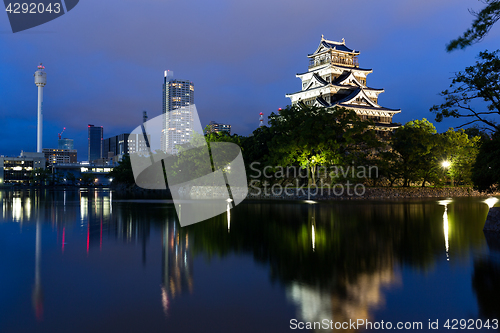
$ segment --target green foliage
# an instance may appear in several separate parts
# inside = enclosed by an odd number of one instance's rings
[[[491,139],[484,142],[481,146],[474,165],[473,168],[472,179],[476,188],[480,190],[487,190],[500,186],[500,134],[496,133]]]
[[[361,121],[354,111],[343,108],[336,108],[330,109],[304,105],[300,106],[290,106],[280,111],[278,115],[272,113],[269,120],[272,137],[269,147],[269,160],[275,165],[287,166],[298,165],[309,170],[312,177],[312,182],[315,183],[316,168],[321,165],[344,164],[349,164],[353,161],[360,163],[364,162],[371,149],[380,145],[373,131],[368,130],[371,123],[365,121]]]
[[[207,162],[208,155],[212,159],[211,152],[217,143],[224,142],[233,143],[241,147],[247,170],[247,176],[253,178],[249,172],[259,168],[249,166],[254,162],[261,162],[260,169],[266,166],[308,168],[311,182],[317,183],[317,169],[321,166],[342,166],[369,165],[378,167],[379,175],[386,178],[392,185],[399,179],[403,180],[404,187],[416,182],[424,186],[428,184],[438,185],[445,179],[454,179],[457,183],[466,184],[471,183],[473,166],[481,143],[488,139],[487,135],[477,128],[455,131],[451,129],[444,133],[438,135],[433,124],[425,119],[411,121],[396,130],[383,142],[377,138],[375,131],[371,130],[373,123],[361,120],[353,111],[342,108],[330,109],[304,106],[290,106],[269,117],[269,127],[265,126],[257,129],[249,137],[245,137],[223,133],[194,134],[190,143],[178,146],[179,154],[170,157],[161,152],[154,154],[154,160],[164,159],[165,170],[175,176],[186,168],[200,173],[199,175],[188,174],[189,179],[198,178],[211,173],[211,166]],[[125,156],[119,164],[110,174],[116,183],[135,184],[129,156]],[[441,164],[445,160],[451,161],[451,167],[445,171]],[[86,177],[82,183],[92,184],[93,176]],[[150,157],[144,157],[144,163],[151,164]],[[267,170],[268,175],[279,170]],[[330,181],[339,181],[332,176]],[[207,145],[211,148],[208,152]]]
[[[500,129],[496,120],[491,118],[492,116],[496,118],[500,115],[500,60],[497,55],[500,50],[490,53],[487,51],[479,53],[479,61],[474,65],[466,68],[464,72],[457,72],[450,85],[451,90],[445,90],[441,92],[441,96],[445,97],[445,103],[438,105],[434,105],[429,111],[436,113],[436,121],[440,122],[445,118],[453,117],[465,119],[465,123],[459,127],[461,127],[475,123],[481,123],[491,130],[496,131]],[[474,104],[479,100],[485,101],[487,105],[486,110],[476,110]]]
[[[476,17],[472,24],[471,28],[467,29],[463,35],[452,41],[447,45],[447,51],[451,51],[459,48],[462,49],[473,44],[483,39],[492,27],[500,18],[500,0],[482,0],[487,5],[479,12],[469,11]]]
[[[410,182],[422,180],[424,187],[426,181],[433,179],[433,173],[437,167],[436,163],[437,155],[438,143],[436,139],[436,130],[433,124],[425,119],[410,121],[403,126],[395,130],[393,138],[392,146],[396,154],[386,157],[391,157],[396,159],[392,172],[398,173],[403,180],[404,186],[409,186]]]
[[[470,139],[474,137],[480,137],[480,143],[482,143],[488,140],[490,140],[490,135],[485,132],[478,127],[476,126],[471,127],[467,128],[463,131],[468,135],[469,139]]]
[[[434,125],[425,119],[411,121],[396,130],[392,136],[391,149],[381,153],[378,159],[382,176],[386,177],[392,184],[398,179],[403,179],[403,186],[410,186],[411,183],[420,182],[422,186],[429,184],[437,185],[449,177],[459,184],[471,184],[472,168],[477,156],[481,142],[481,136],[469,136],[464,129],[456,131],[451,128],[445,133],[437,133]],[[446,169],[441,165],[445,161],[450,162],[450,167]]]
[[[37,185],[46,185],[51,178],[52,177],[51,173],[52,173],[51,169],[47,168],[43,169],[44,168],[36,168],[31,171],[30,177],[33,183]]]
[[[67,180],[69,184],[75,184],[76,180],[76,176],[72,172],[68,172],[66,175]]]
[[[82,173],[81,176],[81,185],[83,185],[88,186],[93,184],[95,179],[93,174],[89,173]]]
[[[468,184],[472,183],[472,169],[478,155],[481,142],[481,136],[469,137],[465,130],[454,131],[451,127],[447,132],[441,134],[443,145],[442,143],[443,159],[450,162],[449,174],[456,184]]]
[[[124,155],[122,159],[118,164],[109,174],[109,177],[113,178],[113,182],[116,183],[128,185],[134,185],[135,181],[133,174],[130,158],[129,154]],[[83,179],[83,173],[82,176]]]
[[[198,183],[203,180],[199,177],[203,177],[207,185],[211,184],[217,180],[209,175],[216,176],[213,172],[212,167],[218,169],[232,162],[237,156],[240,150],[231,145],[223,145],[220,143],[232,143],[239,147],[242,145],[243,138],[235,134],[230,136],[227,132],[213,133],[208,133],[204,136],[194,131],[191,136],[190,142],[176,146],[178,154],[161,157],[164,161],[165,171],[169,176],[169,180],[172,185],[190,181],[196,178]],[[217,163],[214,163],[213,154],[217,156]],[[231,172],[229,169],[224,172]]]
[[[256,166],[257,165],[266,165],[271,164],[269,156],[270,156],[270,152],[268,144],[272,142],[273,134],[271,128],[264,126],[253,131],[251,135],[247,137],[242,140],[242,149],[245,165],[247,172],[247,178],[253,177],[249,171],[254,162]]]

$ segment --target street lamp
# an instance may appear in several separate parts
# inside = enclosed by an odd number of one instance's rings
[[[441,163],[442,167],[447,171],[444,172],[447,172],[451,165],[450,161],[449,161],[446,160]],[[453,179],[451,176],[451,186],[453,186]]]

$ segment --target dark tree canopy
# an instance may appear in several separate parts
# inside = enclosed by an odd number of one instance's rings
[[[465,71],[456,73],[450,85],[450,90],[445,90],[441,92],[441,96],[445,97],[445,103],[439,105],[435,105],[429,110],[436,114],[436,121],[440,122],[445,118],[451,117],[464,119],[465,123],[458,128],[472,124],[479,123],[489,130],[496,131],[500,129],[496,119],[500,116],[500,60],[497,55],[499,50],[489,53],[488,51],[480,52],[479,59],[475,65],[466,68]],[[477,101],[482,101],[487,103],[484,109],[478,110]]]
[[[480,149],[474,165],[472,181],[473,180],[475,187],[482,191],[497,188],[500,184],[500,134],[496,133],[490,140],[486,140],[482,145]]]
[[[487,5],[479,12],[469,10],[475,17],[471,27],[461,36],[451,41],[447,46],[447,51],[452,51],[456,49],[464,49],[464,48],[482,40],[487,34],[495,23],[500,19],[500,0],[480,0]]]

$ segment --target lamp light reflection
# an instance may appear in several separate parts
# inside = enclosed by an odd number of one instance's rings
[[[447,212],[447,205],[453,201],[449,199],[446,200],[442,200],[438,202],[439,204],[444,206],[445,210],[443,216],[443,227],[445,242],[445,246],[447,261],[449,261],[449,224]]]
[[[498,198],[494,197],[490,197],[483,201],[483,202],[487,204],[489,208],[495,207],[494,206],[499,200]]]
[[[312,248],[314,252],[315,250],[315,228],[313,224],[312,226]]]
[[[228,201],[227,206],[227,220],[228,234],[230,231],[230,201]]]

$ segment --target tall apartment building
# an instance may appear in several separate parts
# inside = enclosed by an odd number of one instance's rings
[[[126,154],[138,153],[142,151],[148,151],[147,146],[143,136],[134,134],[123,133],[119,135],[104,139],[103,144],[103,158],[110,158],[116,156],[119,160]],[[150,137],[148,134],[148,140]]]
[[[89,162],[91,162],[103,158],[103,126],[97,127],[93,125],[89,124],[88,127],[88,158]]]
[[[181,80],[173,79],[173,71],[165,71],[164,75],[163,94],[163,107],[162,111],[164,116],[164,124],[162,132],[161,145],[161,149],[165,152],[172,154],[177,153],[176,146],[189,142],[192,135],[193,127],[194,84],[187,80]]]

